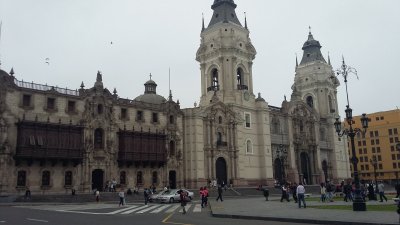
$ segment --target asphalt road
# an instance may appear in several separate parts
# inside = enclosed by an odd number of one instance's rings
[[[188,211],[185,215],[178,211],[181,209],[177,207],[175,211],[168,213],[164,212],[154,213],[147,212],[139,213],[140,212],[123,214],[121,212],[114,214],[104,214],[107,213],[126,210],[114,205],[98,205],[96,209],[87,209],[92,206],[89,204],[73,206],[69,205],[67,210],[60,211],[61,205],[49,205],[27,206],[18,207],[12,206],[0,206],[0,225],[89,225],[128,225],[132,224],[137,225],[164,225],[168,224],[177,225],[245,225],[249,224],[254,225],[303,225],[296,223],[289,223],[268,221],[248,220],[217,218],[212,217],[209,209],[203,209],[199,212]],[[147,208],[154,207],[160,207],[155,205],[151,205]],[[129,207],[135,206],[127,206],[126,209]],[[144,207],[139,205],[137,207]]]

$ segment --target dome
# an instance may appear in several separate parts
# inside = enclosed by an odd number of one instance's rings
[[[147,103],[156,104],[160,104],[166,102],[166,99],[163,97],[159,95],[151,93],[147,93],[142,95],[140,95],[133,100]]]
[[[150,80],[149,80],[144,84],[145,88],[145,90],[144,94],[137,97],[133,100],[137,101],[154,104],[160,104],[166,102],[166,99],[156,93],[156,89],[157,85],[156,82],[151,79],[151,74],[150,76]]]

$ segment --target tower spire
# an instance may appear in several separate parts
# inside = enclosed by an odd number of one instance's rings
[[[234,0],[214,0],[214,4],[210,7],[212,8],[214,12],[211,20],[208,26],[209,27],[219,23],[233,23],[242,26],[238,18],[237,17],[235,10],[237,6],[234,2]]]
[[[331,65],[330,56],[329,51],[328,54],[328,64]]]
[[[202,13],[202,31],[206,30],[205,29],[204,18],[204,13]]]
[[[246,12],[244,12],[245,18],[245,29],[249,30],[248,29],[247,22],[247,17]]]

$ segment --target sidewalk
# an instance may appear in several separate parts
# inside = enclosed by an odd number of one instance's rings
[[[395,212],[380,212],[376,211],[356,212],[348,210],[341,210],[319,209],[311,208],[308,206],[323,205],[351,205],[351,202],[341,202],[323,203],[315,201],[306,202],[308,208],[303,208],[299,209],[297,204],[292,201],[290,202],[279,202],[277,197],[272,197],[270,201],[265,201],[265,198],[261,197],[260,198],[234,199],[226,199],[222,202],[216,202],[214,198],[209,198],[212,214],[214,217],[228,218],[266,220],[273,221],[318,224],[359,225],[376,225],[399,224],[399,215]],[[367,210],[369,205],[376,204],[395,204],[390,199],[387,203],[375,202],[367,202]]]

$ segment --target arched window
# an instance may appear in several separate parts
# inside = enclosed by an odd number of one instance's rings
[[[244,84],[243,79],[243,70],[240,68],[238,68],[237,71],[237,85],[240,86]]]
[[[176,123],[175,122],[174,116],[172,115],[170,115],[169,119],[169,123],[172,124]]]
[[[219,90],[219,84],[218,71],[219,70],[216,69],[212,70],[212,76],[211,78],[212,82],[212,86],[214,89],[215,90]]]
[[[23,171],[18,171],[17,178],[17,186],[21,187],[25,187],[26,185],[26,171],[21,170]]]
[[[137,180],[136,181],[137,185],[143,185],[143,175],[141,171],[138,171],[137,174]]]
[[[120,174],[120,182],[118,182],[122,185],[126,185],[126,172],[125,171],[121,171]]]
[[[246,153],[250,154],[253,153],[252,144],[250,140],[247,140],[246,143]]]
[[[222,143],[222,133],[221,132],[217,132],[217,143]]]
[[[101,128],[97,128],[94,133],[94,147],[98,149],[102,149],[103,147],[103,130]]]
[[[152,184],[156,185],[157,183],[158,185],[158,174],[155,170],[152,174]]]
[[[220,116],[219,115],[218,120],[219,124],[222,124],[222,117]]]
[[[278,119],[276,118],[274,118],[272,124],[272,133],[277,134],[281,133],[280,128],[280,123]]]
[[[103,105],[102,104],[98,104],[97,109],[98,107],[98,114],[102,114],[103,112]]]
[[[299,124],[300,132],[303,132],[304,130],[304,125],[302,120],[301,119],[299,123],[301,124]]]
[[[64,181],[64,185],[67,186],[72,186],[72,171],[66,171],[65,174]]]
[[[312,96],[308,96],[306,100],[307,105],[311,107],[312,109],[314,107],[313,100]]]
[[[329,94],[328,98],[329,110],[332,114],[333,112],[334,114],[335,110],[333,106],[332,98]]]
[[[169,144],[170,152],[170,156],[172,157],[173,155],[174,157],[176,152],[175,147],[175,142],[171,140]]]
[[[326,141],[326,135],[325,128],[321,128],[320,131],[320,140],[322,141]]]
[[[50,186],[50,171],[43,171],[42,174],[42,186]]]

